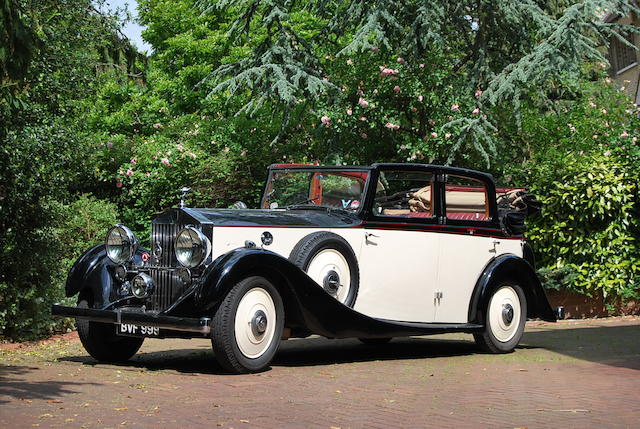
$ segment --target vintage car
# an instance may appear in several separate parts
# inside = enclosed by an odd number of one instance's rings
[[[151,249],[140,248],[138,238],[125,225],[117,225],[107,233],[106,242],[87,251],[71,268],[66,285],[66,296],[78,295],[77,307],[53,305],[53,315],[76,317],[80,339],[88,353],[99,361],[125,361],[135,354],[146,337],[211,338],[215,357],[226,370],[240,373],[261,371],[269,366],[282,339],[315,334],[330,338],[356,337],[369,344],[384,343],[392,338],[450,332],[469,332],[483,349],[495,353],[511,352],[522,338],[526,318],[556,319],[534,270],[533,251],[522,239],[525,216],[536,208],[535,199],[519,190],[497,190],[491,175],[477,171],[433,165],[381,163],[365,166],[270,165],[260,208],[210,209],[186,208],[183,197],[179,207],[166,211],[152,221]]]

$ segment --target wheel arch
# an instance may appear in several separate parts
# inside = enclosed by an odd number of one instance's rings
[[[278,291],[282,299],[285,313],[285,320],[286,326],[303,326],[298,297],[291,280],[301,273],[299,269],[287,260],[276,254],[267,250],[239,248],[221,256],[204,272],[195,295],[196,304],[203,312],[208,313],[215,311],[225,297],[238,282],[245,278],[252,276],[260,276],[266,278]]]
[[[107,306],[116,299],[116,292],[120,284],[114,278],[114,270],[117,265],[107,257],[104,244],[100,244],[93,247],[88,250],[78,258],[71,268],[68,274],[65,286],[65,295],[69,297],[79,294],[84,297],[90,297],[92,303],[94,308],[103,308]],[[138,264],[142,263],[142,253],[149,251],[147,249],[139,248],[134,256],[134,261]]]
[[[555,315],[549,303],[541,283],[534,270],[527,261],[513,254],[504,254],[493,259],[485,268],[478,280],[474,289],[469,306],[468,319],[470,323],[484,324],[486,308],[493,292],[504,282],[514,282],[522,287],[527,301],[527,318],[533,318],[538,317],[546,321],[556,321]]]

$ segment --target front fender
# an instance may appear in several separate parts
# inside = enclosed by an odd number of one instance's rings
[[[514,282],[522,287],[527,299],[527,318],[533,318],[538,317],[546,321],[556,322],[556,316],[549,303],[541,283],[534,270],[527,261],[515,255],[507,254],[496,258],[489,263],[477,282],[473,293],[469,308],[468,319],[470,323],[484,323],[485,311],[492,295],[496,288],[504,282]]]
[[[218,257],[204,272],[201,277],[194,296],[196,306],[204,313],[211,313],[232,288],[243,279],[249,276],[258,275],[268,278],[278,290],[286,307],[288,322],[300,321],[301,317],[299,312],[300,306],[297,295],[292,286],[292,282],[301,275],[307,276],[300,269],[278,254],[266,250],[251,248],[238,248]],[[320,288],[310,279],[315,287]]]
[[[87,290],[93,301],[92,308],[102,308],[107,307],[110,303],[116,299],[115,294],[120,285],[113,275],[113,271],[117,264],[113,263],[107,256],[104,244],[99,244],[86,251],[73,265],[70,270],[67,279],[65,287],[65,293],[67,298],[83,292]],[[142,265],[142,253],[149,251],[140,247],[134,256],[134,264]]]

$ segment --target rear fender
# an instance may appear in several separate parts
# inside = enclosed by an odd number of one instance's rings
[[[507,254],[496,258],[489,263],[477,282],[471,300],[468,315],[468,319],[470,323],[484,324],[486,308],[493,293],[500,285],[506,282],[513,282],[521,286],[527,299],[527,318],[540,318],[546,321],[556,322],[556,316],[549,303],[540,281],[531,265],[525,260],[515,255]]]

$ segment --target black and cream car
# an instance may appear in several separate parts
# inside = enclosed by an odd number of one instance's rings
[[[521,340],[526,318],[556,319],[535,272],[531,248],[523,241],[524,219],[536,201],[519,190],[497,190],[491,175],[477,171],[422,164],[376,164],[368,166],[271,165],[259,209],[205,209],[185,207],[184,196],[179,208],[170,209],[152,221],[151,249],[140,248],[138,239],[125,225],[117,225],[107,233],[106,243],[90,249],[71,267],[66,286],[67,296],[78,295],[78,307],[54,305],[53,314],[77,318],[79,336],[87,352],[99,361],[124,361],[135,355],[145,337],[211,338],[216,360],[231,372],[256,372],[268,367],[282,339],[315,334],[330,338],[356,337],[367,343],[383,343],[394,337],[453,332],[469,332],[483,349],[496,353],[511,352]]]

